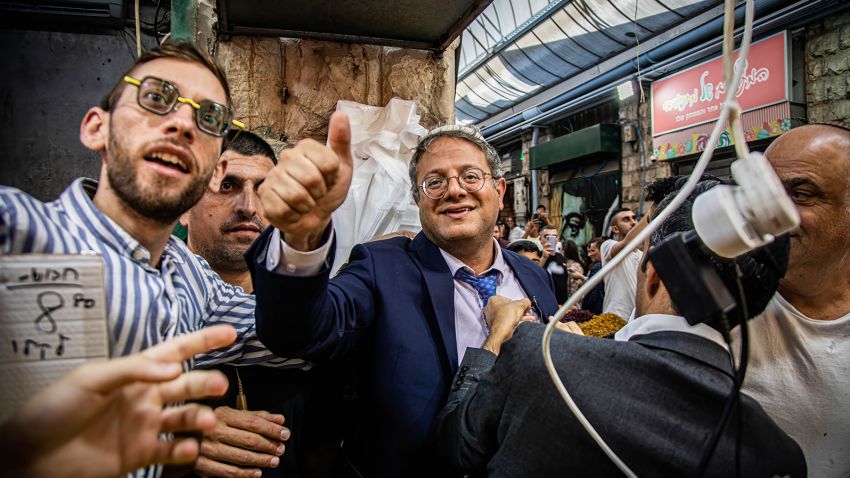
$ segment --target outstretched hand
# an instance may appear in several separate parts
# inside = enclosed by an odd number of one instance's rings
[[[16,476],[85,477],[115,477],[155,463],[183,464],[192,462],[198,455],[198,442],[193,438],[160,439],[163,433],[196,433],[210,430],[215,424],[215,417],[209,408],[194,403],[167,408],[168,404],[224,394],[228,385],[226,377],[218,371],[194,371],[182,374],[182,363],[197,354],[233,343],[236,335],[232,326],[214,326],[170,340],[131,356],[81,366],[28,401],[0,430],[0,454],[4,467]]]
[[[344,112],[335,112],[330,119],[328,134],[328,147],[310,139],[301,140],[294,148],[282,151],[278,164],[270,171],[259,192],[265,216],[271,224],[280,230],[288,245],[300,251],[314,250],[321,245],[321,238],[331,219],[331,215],[344,201],[352,179],[353,163],[351,152],[351,135],[348,117]]]

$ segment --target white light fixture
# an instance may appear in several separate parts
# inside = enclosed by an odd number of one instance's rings
[[[630,79],[622,83],[616,87],[619,99],[623,101],[632,97],[635,95],[634,81]]]
[[[730,167],[737,186],[723,185],[715,187],[698,196],[693,203],[692,216],[695,229],[703,242],[713,251],[722,257],[733,258],[772,241],[774,237],[796,228],[800,222],[799,214],[769,162],[759,152],[751,152],[749,158],[736,160]]]

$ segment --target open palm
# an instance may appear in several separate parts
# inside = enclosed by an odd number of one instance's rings
[[[192,371],[181,375],[181,363],[196,354],[232,343],[236,333],[231,327],[212,327],[165,342],[140,354],[80,367],[30,400],[2,429],[3,458],[12,466],[21,466],[21,475],[30,476],[108,477],[117,476],[154,463],[179,464],[192,462],[199,452],[196,439],[183,437],[160,439],[162,433],[200,433],[213,427],[216,421],[210,409],[197,404],[183,405],[167,408],[167,404],[225,393],[228,380],[219,372]]]

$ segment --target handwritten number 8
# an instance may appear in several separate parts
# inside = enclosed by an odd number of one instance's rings
[[[42,314],[37,317],[34,322],[36,329],[44,333],[53,333],[57,331],[57,325],[55,320],[50,314],[64,306],[64,298],[58,293],[50,291],[46,291],[39,294],[37,298],[37,302]],[[49,302],[59,302],[55,305],[48,305],[47,297],[51,297],[55,298]],[[46,327],[43,321],[46,321]]]

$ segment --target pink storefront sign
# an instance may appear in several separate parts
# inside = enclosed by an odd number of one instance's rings
[[[723,61],[721,57],[688,69],[666,78],[653,82],[651,89],[652,131],[654,137],[716,120],[727,95],[723,78]],[[746,62],[738,62],[736,68],[743,68],[743,76],[736,93],[736,98],[743,111],[749,111],[787,101],[789,96],[787,35],[783,32],[752,44]]]

